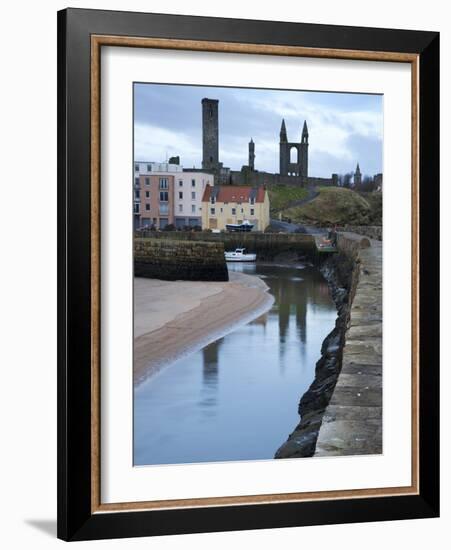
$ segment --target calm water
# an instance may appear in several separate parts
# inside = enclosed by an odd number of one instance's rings
[[[134,392],[134,464],[141,465],[263,459],[270,459],[299,421],[297,410],[299,399],[313,381],[315,364],[319,358],[322,341],[335,325],[336,310],[328,292],[327,284],[316,269],[309,267],[278,266],[271,264],[229,264],[229,268],[259,275],[264,279],[275,299],[275,303],[269,312],[199,351],[177,361],[143,383]]]

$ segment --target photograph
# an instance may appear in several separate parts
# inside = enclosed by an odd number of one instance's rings
[[[384,94],[309,90],[248,88],[156,83],[149,82],[133,82],[133,165],[130,169],[130,218],[133,222],[133,466],[138,467],[218,462],[375,455],[383,454],[382,270]]]

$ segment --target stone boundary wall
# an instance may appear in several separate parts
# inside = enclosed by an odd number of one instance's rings
[[[355,237],[359,235],[368,237],[368,238],[380,241],[384,240],[383,239],[383,230],[382,226],[367,226],[337,225],[336,228],[339,233],[352,233],[356,234]],[[315,229],[320,230],[327,232],[334,224],[328,224],[326,225],[312,225]]]
[[[259,233],[255,232],[225,233],[199,232],[150,232],[144,232],[143,236],[152,238],[152,240],[159,241],[171,240],[172,241],[205,242],[222,244],[224,250],[232,250],[243,247],[249,251],[257,253],[258,260],[263,261],[276,259],[278,255],[291,254],[312,259],[316,256],[316,247],[314,238],[310,235],[298,233]]]
[[[332,178],[308,177],[306,182],[302,176],[292,176],[276,174],[260,171],[250,171],[248,170],[236,171],[231,170],[230,175],[231,185],[267,185],[269,188],[274,185],[286,185],[290,186],[303,187],[307,185],[312,186],[318,185],[323,186],[331,186],[335,185]]]
[[[224,256],[224,244],[219,242],[215,243],[199,241],[182,241],[170,239],[134,238],[134,276],[166,280],[213,281],[228,281],[228,271]]]

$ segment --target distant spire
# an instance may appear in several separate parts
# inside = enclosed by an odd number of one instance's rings
[[[253,143],[253,138],[251,137],[250,143]]]
[[[356,170],[354,176],[354,186],[358,188],[361,186],[362,182],[362,175],[360,170],[359,163],[357,163]]]
[[[282,121],[280,133],[280,141],[287,141],[287,133],[284,118]]]
[[[304,122],[302,132],[301,143],[305,145],[308,145],[308,137],[309,137],[307,125],[306,120],[304,120]]]

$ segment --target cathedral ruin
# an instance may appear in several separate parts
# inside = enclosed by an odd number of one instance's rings
[[[224,167],[219,157],[219,99],[203,98],[201,102],[202,108],[202,171],[214,174],[216,183],[223,184],[248,185],[256,185],[287,184],[301,186],[329,185],[334,186],[338,185],[338,174],[331,174],[330,178],[311,177],[308,170],[309,136],[307,121],[304,120],[299,142],[295,141],[289,141],[286,128],[285,119],[282,120],[279,136],[279,174],[256,170],[256,150],[258,145],[251,139],[248,145],[248,164],[242,166],[241,170],[233,170],[228,167]],[[362,177],[358,164],[354,182],[361,183]],[[374,182],[376,178],[382,179],[382,173],[374,176]]]

